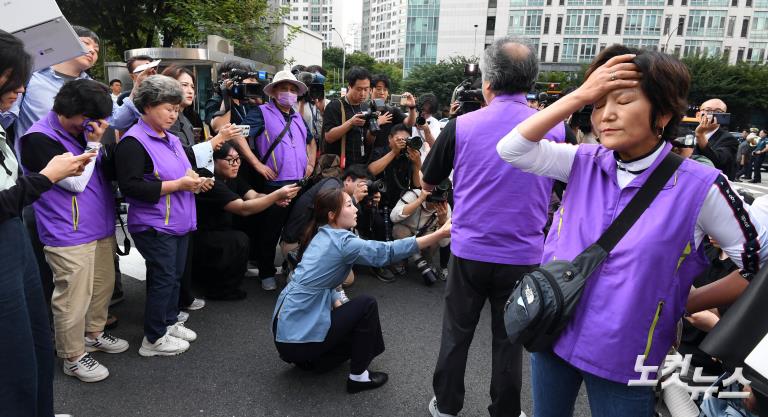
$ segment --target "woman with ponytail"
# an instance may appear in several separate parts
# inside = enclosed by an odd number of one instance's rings
[[[335,289],[343,282],[354,264],[373,266],[383,266],[406,258],[450,235],[450,221],[432,234],[417,238],[412,237],[390,242],[362,240],[350,231],[357,223],[357,209],[352,203],[351,197],[340,188],[319,191],[314,203],[314,215],[301,241],[301,260],[294,273],[293,278],[279,296],[273,316],[273,329],[277,350],[284,361],[308,369],[329,369],[350,359],[350,374],[347,380],[347,392],[352,393],[377,388],[387,382],[387,373],[369,371],[368,367],[373,359],[385,350],[376,300],[369,296],[360,296],[342,304]]]

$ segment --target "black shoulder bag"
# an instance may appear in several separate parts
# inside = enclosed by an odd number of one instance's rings
[[[290,128],[292,122],[292,118],[285,122],[287,123],[283,129],[280,133],[270,145],[264,155],[260,155],[258,159],[259,159],[262,164],[266,164],[267,161],[270,155],[283,139],[286,134]],[[269,135],[267,131],[266,126],[264,129],[264,134],[269,141]]]
[[[505,306],[504,318],[507,335],[513,343],[522,343],[528,351],[535,352],[548,350],[568,323],[578,304],[587,279],[598,267],[648,207],[680,165],[683,159],[670,151],[649,177],[646,182],[599,239],[571,261],[559,260],[553,261],[539,267],[527,274],[518,282]]]

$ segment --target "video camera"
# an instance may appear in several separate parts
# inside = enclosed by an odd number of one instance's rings
[[[240,100],[244,100],[254,98],[261,98],[263,95],[263,86],[259,83],[244,83],[245,79],[253,78],[258,79],[259,73],[236,68],[223,75],[222,80],[216,85],[214,89],[216,93],[222,95],[225,90],[228,97]],[[227,80],[232,82],[230,87],[226,88]]]
[[[325,99],[325,94],[324,85],[326,78],[325,76],[318,72],[312,73],[306,72],[302,72],[297,75],[297,79],[303,83],[308,87],[307,93],[303,96],[300,99],[306,102],[311,102],[317,100],[321,100]]]
[[[451,101],[460,103],[456,115],[462,115],[480,109],[484,100],[482,93],[482,89],[477,87],[477,82],[480,76],[480,70],[478,64],[474,63],[467,63],[464,69],[464,76],[468,78],[458,85],[454,90]]]

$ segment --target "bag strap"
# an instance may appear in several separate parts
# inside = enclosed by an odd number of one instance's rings
[[[264,155],[259,158],[259,159],[262,164],[266,164],[266,161],[269,159],[269,155],[273,152],[277,145],[281,142],[283,138],[290,128],[292,121],[292,117],[290,120],[286,121],[286,125],[276,139],[272,142],[267,150]],[[268,140],[269,140],[267,131],[265,126],[264,132]]]
[[[606,230],[598,240],[596,244],[605,250],[606,253],[610,253],[618,243],[626,234],[650,205],[655,198],[683,161],[683,158],[670,151],[666,155],[661,163],[657,166],[643,185],[629,203],[622,211]]]
[[[340,168],[343,170],[346,166],[346,138],[347,134],[346,133],[342,135],[341,143],[340,162]],[[341,120],[342,126],[346,121],[346,114],[344,104],[345,98],[343,102],[340,98]]]
[[[131,249],[131,242],[129,238],[128,239],[129,234],[125,231],[125,225],[123,220],[119,209],[116,209],[116,217],[118,218],[120,226],[124,236],[124,244],[122,252],[117,244],[116,247],[116,253],[120,256],[125,256],[129,254]],[[119,207],[119,203],[118,206]]]

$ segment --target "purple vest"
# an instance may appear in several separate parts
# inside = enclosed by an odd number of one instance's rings
[[[456,147],[454,161],[454,198],[455,202],[452,220],[451,250],[457,256],[474,261],[518,265],[531,265],[540,263],[544,239],[544,229],[547,219],[547,212],[552,190],[553,180],[524,172],[508,164],[498,157],[496,146],[500,139],[521,122],[537,112],[528,107],[524,94],[497,96],[487,107],[458,117],[456,127]],[[544,137],[561,143],[564,139],[564,126],[559,124]]]
[[[41,242],[48,246],[61,247],[80,245],[115,235],[115,207],[114,196],[109,182],[101,169],[102,157],[100,153],[96,159],[93,173],[85,189],[79,193],[72,192],[56,185],[42,195],[34,204],[38,230]],[[61,126],[56,114],[52,111],[35,123],[20,140],[19,146],[25,148],[24,152],[34,152],[35,143],[29,141],[28,133],[41,133],[63,145],[67,151],[77,156],[84,152],[84,146]],[[29,172],[23,167],[25,174]]]
[[[177,236],[184,235],[196,229],[196,210],[193,192],[183,191],[178,191],[162,196],[155,204],[128,197],[125,199],[129,203],[128,222],[128,230],[132,233],[140,232],[152,228],[160,232]],[[172,181],[184,176],[191,166],[178,137],[165,130],[166,138],[161,138],[140,118],[137,123],[122,136],[136,138],[143,146],[149,155],[154,166],[154,173],[144,175],[145,181]]]
[[[634,369],[638,355],[646,355],[644,365],[655,366],[661,364],[674,339],[677,321],[682,317],[692,282],[709,265],[701,246],[696,251],[694,237],[697,218],[710,188],[719,174],[717,170],[687,159],[681,165],[656,198],[586,283],[583,295],[572,319],[554,346],[554,352],[576,368],[609,380],[624,383],[641,377]],[[542,263],[557,259],[570,260],[595,241],[628,203],[671,148],[668,143],[652,165],[622,190],[617,183],[617,165],[612,151],[598,145],[581,144],[578,149],[561,207],[556,214],[546,242]]]
[[[277,173],[277,178],[273,181],[284,181],[299,180],[304,177],[308,160],[306,152],[306,145],[307,133],[306,126],[300,114],[293,112],[290,119],[291,126],[288,132],[284,135],[282,140],[269,156],[266,165]],[[257,137],[256,144],[260,155],[264,155],[274,141],[285,128],[286,122],[282,112],[272,101],[260,106],[263,115],[265,126],[264,132]]]

